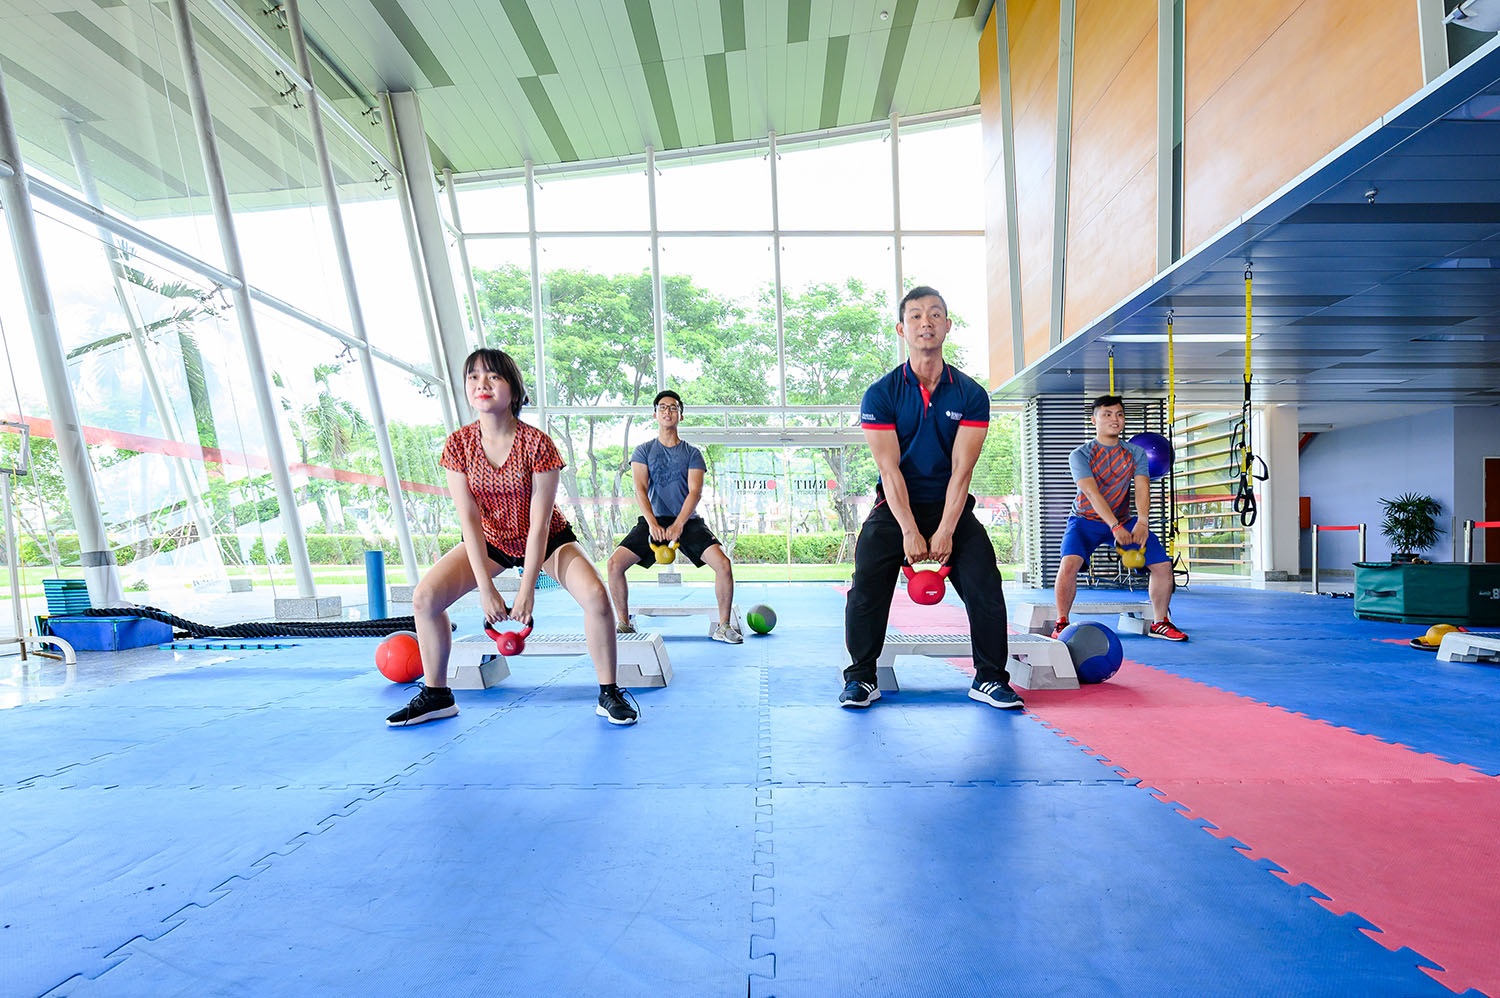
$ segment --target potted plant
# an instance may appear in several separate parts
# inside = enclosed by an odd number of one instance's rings
[[[1393,551],[1391,558],[1393,563],[1414,562],[1422,552],[1436,544],[1442,531],[1436,520],[1442,508],[1440,503],[1431,496],[1407,493],[1399,495],[1394,499],[1379,498],[1385,510],[1381,532],[1391,543]]]

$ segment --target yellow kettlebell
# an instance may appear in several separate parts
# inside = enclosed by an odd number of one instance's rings
[[[1139,546],[1123,547],[1117,545],[1116,550],[1123,567],[1130,570],[1145,568],[1145,553],[1143,547]]]
[[[675,562],[678,542],[660,544],[652,542],[650,546],[654,553],[657,565],[667,565]]]
[[[1422,639],[1424,644],[1435,647],[1440,645],[1444,636],[1449,633],[1457,632],[1461,628],[1450,624],[1435,624],[1430,627]]]

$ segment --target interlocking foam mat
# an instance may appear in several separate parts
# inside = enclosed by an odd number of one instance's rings
[[[280,651],[182,651],[180,671],[0,711],[0,835],[7,844],[0,950],[5,995],[745,995],[1034,995],[1446,994],[1472,988],[1500,994],[1490,840],[1500,809],[1492,731],[1500,668],[1447,666],[1391,642],[1418,629],[1349,621],[1346,601],[1197,588],[1174,601],[1174,619],[1194,637],[1184,646],[1127,635],[1127,665],[1111,683],[1075,692],[1028,692],[1026,713],[999,712],[966,699],[965,661],[900,658],[900,689],[866,711],[840,710],[844,597],[835,585],[741,586],[737,603],[770,602],[781,619],[774,633],[731,647],[704,639],[702,617],[648,619],[666,638],[676,677],[670,687],[637,691],[642,723],[617,729],[594,715],[595,680],[587,659],[519,658],[501,687],[458,694],[458,718],[396,731],[382,720],[413,693],[375,674],[372,639],[307,640]],[[962,606],[915,607],[898,592],[891,626],[908,631],[963,631]],[[582,621],[567,595],[540,592],[537,611],[550,630],[577,631]],[[691,586],[660,596],[639,585],[637,604],[712,598]]]

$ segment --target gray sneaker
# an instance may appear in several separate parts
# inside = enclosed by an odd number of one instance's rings
[[[743,644],[743,635],[731,624],[719,623],[711,634],[712,640],[733,644]]]
[[[621,623],[617,622],[616,627],[616,631],[618,635],[635,634],[637,632],[633,625],[633,622],[627,623]]]

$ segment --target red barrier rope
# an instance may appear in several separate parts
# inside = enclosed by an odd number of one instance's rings
[[[1360,529],[1360,524],[1353,525],[1315,525],[1314,529],[1322,531],[1347,531]]]
[[[1500,527],[1500,520],[1495,520],[1493,521],[1476,521],[1471,525],[1475,528],[1493,528]]]

